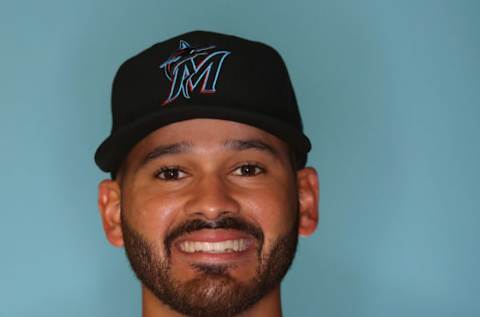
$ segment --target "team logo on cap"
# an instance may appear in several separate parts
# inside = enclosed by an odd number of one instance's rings
[[[185,41],[181,40],[178,48],[159,68],[164,69],[165,75],[171,83],[169,95],[167,99],[161,105],[166,105],[177,99],[181,95],[185,98],[190,99],[190,93],[197,91],[203,94],[210,94],[216,92],[216,85],[222,66],[224,60],[231,53],[228,51],[221,51],[215,50],[215,46],[211,46],[202,48],[193,48]]]

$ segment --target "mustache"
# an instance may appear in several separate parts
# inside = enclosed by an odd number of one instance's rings
[[[243,219],[238,217],[226,216],[209,222],[202,219],[193,219],[185,222],[174,229],[169,233],[165,239],[165,248],[170,255],[170,248],[173,241],[182,235],[205,229],[232,229],[244,232],[252,236],[259,241],[259,245],[263,246],[264,236],[263,231],[258,226],[251,224]]]

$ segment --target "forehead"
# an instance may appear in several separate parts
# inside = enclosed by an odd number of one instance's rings
[[[180,143],[187,143],[192,145],[192,152],[201,151],[208,149],[222,149],[227,141],[236,140],[253,140],[262,142],[271,147],[281,155],[288,156],[288,146],[284,141],[273,135],[261,129],[242,123],[232,121],[216,119],[191,119],[170,124],[158,129],[151,133],[134,146],[127,158],[127,164],[140,159],[153,149],[159,146]]]

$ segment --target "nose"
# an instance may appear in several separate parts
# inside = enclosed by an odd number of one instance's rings
[[[238,213],[240,209],[240,205],[234,197],[234,190],[228,182],[219,175],[204,175],[195,185],[191,190],[190,196],[185,205],[185,211],[191,216],[198,216],[208,220],[213,220],[226,215],[233,215]]]

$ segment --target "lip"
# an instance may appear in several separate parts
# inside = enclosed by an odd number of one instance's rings
[[[187,234],[185,234],[174,243],[174,248],[182,258],[183,257],[189,261],[195,262],[214,263],[238,262],[250,257],[248,256],[256,250],[256,240],[252,236],[238,230],[226,229],[203,229]],[[242,239],[246,241],[247,245],[246,249],[242,251],[219,253],[211,253],[200,251],[191,253],[181,250],[180,245],[181,243],[186,241],[205,242],[219,242],[229,240],[237,240]]]

